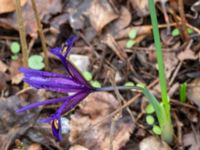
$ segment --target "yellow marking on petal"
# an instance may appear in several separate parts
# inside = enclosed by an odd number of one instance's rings
[[[59,129],[58,124],[58,120],[56,119],[53,120],[54,127],[58,130]]]
[[[62,50],[63,55],[66,53],[68,46],[67,45],[63,47],[63,52]]]

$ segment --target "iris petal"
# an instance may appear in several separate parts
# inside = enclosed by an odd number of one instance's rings
[[[53,136],[56,137],[57,140],[61,141],[62,139],[62,132],[61,123],[61,119],[59,115],[59,118],[53,120],[51,124]]]
[[[22,108],[17,110],[16,112],[18,113],[21,112],[34,108],[44,105],[57,103],[65,101],[68,97],[69,99],[69,96],[65,96],[67,97],[57,98],[53,99],[45,100],[41,102],[34,103],[26,106]]]
[[[54,77],[65,78],[67,78],[65,77],[70,78],[69,76],[57,73],[48,72],[44,71],[35,70],[27,68],[22,68],[24,67],[20,68],[19,67],[19,71],[25,74],[26,75],[27,74],[28,76],[28,74],[32,76],[36,76],[49,77]]]

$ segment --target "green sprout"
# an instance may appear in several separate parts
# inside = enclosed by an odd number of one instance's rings
[[[133,28],[129,33],[129,38],[131,39],[135,39],[137,35],[137,30]]]
[[[128,37],[129,35],[129,39],[127,43],[126,44],[126,48],[132,48],[136,43],[137,42],[133,39],[135,39],[137,35],[137,30],[133,28],[129,33]]]
[[[133,40],[129,39],[126,45],[126,48],[132,48],[135,44],[136,43],[135,40]]]
[[[154,134],[159,135],[163,134],[162,133],[162,131],[160,127],[156,125],[154,125],[152,130]]]
[[[187,30],[188,34],[192,34],[193,32],[194,31],[190,28],[187,28]]]
[[[101,86],[102,86],[100,82],[96,80],[94,80],[90,82],[93,87],[97,88],[101,88]]]
[[[32,69],[38,70],[42,70],[45,66],[43,62],[43,57],[40,55],[33,55],[29,57],[28,62],[28,66]]]
[[[180,99],[181,102],[184,103],[186,102],[186,95],[187,87],[187,83],[185,82],[181,84],[180,87],[179,93]]]
[[[178,28],[174,28],[171,33],[172,36],[175,37],[180,35],[180,30]],[[192,34],[193,32],[194,31],[190,28],[187,28],[187,32],[188,34]]]
[[[84,71],[83,74],[84,77],[87,81],[91,81],[92,80],[92,76],[91,72],[87,71]]]
[[[151,115],[147,115],[146,117],[146,121],[148,125],[153,125],[155,121],[154,117]]]
[[[147,97],[149,101],[152,105],[154,107],[157,118],[158,118],[159,126],[161,130],[161,135],[162,139],[168,143],[172,142],[173,138],[173,133],[174,135],[171,119],[170,109],[171,109],[167,92],[167,86],[166,81],[164,64],[162,50],[161,46],[160,37],[158,26],[157,16],[156,13],[154,0],[148,0],[148,3],[150,12],[151,20],[153,28],[153,33],[156,50],[156,54],[158,66],[159,79],[161,91],[162,102],[160,103],[149,91],[146,87],[143,88],[143,92],[146,97]]]
[[[147,114],[151,114],[155,112],[155,111],[154,107],[150,104],[149,103],[145,109],[145,111]]]
[[[10,49],[13,54],[11,57],[12,60],[16,60],[18,58],[18,54],[20,51],[20,44],[19,43],[15,41],[16,42],[12,42],[10,46]]]
[[[176,28],[172,30],[171,34],[173,37],[181,35],[180,34],[180,30],[177,28]]]
[[[133,83],[133,82],[129,81],[125,83],[124,86],[131,87],[136,85]]]

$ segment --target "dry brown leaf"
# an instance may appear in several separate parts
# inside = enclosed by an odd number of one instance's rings
[[[70,122],[71,126],[71,130],[69,140],[72,144],[79,144],[89,149],[96,150],[107,150],[109,149],[110,137],[110,130],[112,119],[108,119],[98,125],[92,126],[96,123],[115,110],[119,107],[119,103],[112,95],[105,92],[98,92],[100,93],[95,93],[91,94],[81,103],[79,111],[75,112],[75,114],[71,116],[71,120]],[[114,150],[118,150],[126,144],[130,137],[130,134],[133,132],[134,126],[130,116],[124,115],[124,116],[116,121],[113,136],[113,148]]]
[[[8,67],[7,65],[0,60],[0,66],[1,72],[5,73],[7,71]]]
[[[68,150],[90,150],[80,145],[76,145],[69,148],[71,149]]]
[[[171,148],[163,141],[162,141],[158,138],[154,136],[149,136],[151,137],[148,137],[142,140],[139,145],[140,149],[141,150],[171,150]]]
[[[85,15],[89,18],[90,22],[93,27],[97,32],[101,32],[101,31],[105,25],[106,25],[118,17],[118,15],[116,15],[112,8],[107,0],[93,0],[88,9],[85,13]]]
[[[165,52],[163,55],[164,59],[164,63],[166,71],[166,76],[169,80],[169,78],[174,70],[175,70],[178,63],[178,60],[176,58],[176,54],[172,52]]]
[[[62,9],[61,0],[35,0],[35,1],[40,19],[42,19],[45,15],[49,15],[59,13],[61,10]],[[26,5],[25,4],[22,10],[24,20],[24,24],[26,33],[30,35],[32,37],[37,37],[37,32],[38,30],[36,22],[34,13],[32,9],[32,5],[30,0],[29,0]],[[0,20],[0,27],[7,28],[18,29],[18,27],[16,19],[16,13],[11,14],[5,15],[5,17],[1,17]]]
[[[12,82],[12,84],[17,84],[21,82],[23,77],[18,70],[22,65],[22,60],[20,59],[15,60],[17,61],[11,61],[11,63],[8,70],[9,70],[10,74],[8,75],[10,75],[10,79]]]
[[[190,146],[188,150],[199,150],[200,148],[200,135],[198,131],[196,133],[194,132],[195,133],[192,132],[184,135],[183,138],[183,142],[185,147],[186,147]]]
[[[177,55],[178,59],[182,61],[187,60],[196,60],[198,58],[193,51],[189,48],[185,49],[187,50],[181,52]]]
[[[146,0],[129,0],[134,10],[134,12],[135,10],[138,16],[143,17],[149,14],[148,5],[148,1]],[[155,3],[161,0],[154,0],[155,2]]]
[[[42,150],[41,146],[38,144],[31,144],[28,149],[29,150]]]
[[[36,121],[36,118],[39,112],[39,109],[38,109],[31,111],[17,114],[15,111],[28,103],[39,101],[42,99],[35,90],[30,90],[25,92],[20,96],[13,96],[6,99],[0,98],[0,144],[0,149],[5,150],[10,150],[9,146],[10,147],[16,138],[17,137],[24,135],[25,132],[32,126],[31,121],[32,123]]]
[[[7,88],[8,86],[6,82],[7,80],[6,74],[0,71],[0,92],[1,92]]]
[[[24,77],[22,73],[20,73],[16,74],[16,75],[12,77],[11,82],[13,84],[18,84],[22,81],[23,77]]]
[[[10,12],[15,11],[16,7],[16,0],[0,0],[0,14],[5,13],[6,13]],[[24,6],[27,0],[21,0],[21,6]]]
[[[190,86],[188,86],[187,95],[188,99],[197,105],[200,111],[200,78],[197,78],[193,80],[190,84]]]
[[[113,35],[114,36],[123,29],[127,27],[130,23],[132,18],[131,14],[127,8],[122,6],[120,10],[120,14],[119,18],[113,21],[113,23],[109,24],[107,29],[107,33],[109,33]]]
[[[126,53],[115,40],[112,35],[108,34],[105,36],[104,35],[103,43],[104,43],[113,50],[118,57],[122,60],[126,62],[128,58],[127,54]]]

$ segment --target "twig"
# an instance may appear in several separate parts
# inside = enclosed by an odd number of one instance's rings
[[[161,5],[163,12],[164,16],[167,26],[167,34],[170,35],[170,31],[171,31],[170,27],[169,23],[170,25],[168,14],[167,15],[166,2],[168,1],[164,0],[161,0]]]
[[[44,34],[42,27],[42,24],[41,24],[37,9],[36,7],[35,0],[31,0],[33,9],[35,16],[38,28],[39,35],[41,40],[42,47],[44,54],[44,60],[46,69],[49,70],[49,65],[48,56],[48,52],[46,44],[46,42]]]
[[[186,20],[185,16],[184,7],[183,0],[178,0],[178,5],[179,13],[181,17],[181,19],[182,25],[180,27],[182,28],[182,32],[185,39],[188,39],[189,37],[188,33],[187,32]]]
[[[200,34],[200,29],[197,28],[193,26],[186,22],[186,26],[190,28],[199,34]],[[169,10],[168,10],[170,14],[174,16],[178,21],[181,21],[181,18],[178,16],[176,14],[170,7]]]
[[[24,67],[28,67],[28,51],[26,37],[24,25],[24,22],[22,14],[21,4],[20,0],[16,0],[16,8],[17,20],[19,31],[20,36],[20,40],[22,48],[22,52],[23,56],[22,61],[23,59],[23,65]]]

